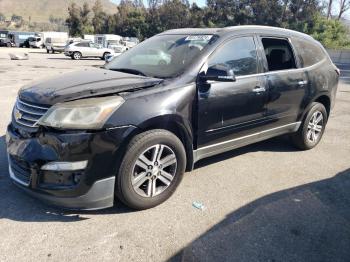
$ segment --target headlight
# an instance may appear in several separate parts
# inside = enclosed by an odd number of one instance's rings
[[[39,119],[38,124],[44,126],[48,126],[61,129],[101,129],[109,117],[124,103],[124,98],[117,96],[107,97],[83,99],[70,102],[62,103],[57,104],[50,108],[44,116]]]

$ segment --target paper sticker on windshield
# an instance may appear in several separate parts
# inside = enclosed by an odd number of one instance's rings
[[[189,36],[184,40],[189,41],[208,41],[214,36],[210,35],[191,35],[193,36]]]

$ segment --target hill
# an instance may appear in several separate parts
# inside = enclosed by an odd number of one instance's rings
[[[55,18],[66,18],[68,11],[68,6],[73,2],[81,6],[86,2],[87,2],[91,8],[95,2],[95,0],[0,0],[0,13],[4,14],[8,20],[14,14],[22,16],[24,20],[34,22],[48,22],[51,15]],[[101,0],[104,10],[108,13],[115,13],[117,9],[117,6],[108,0]]]

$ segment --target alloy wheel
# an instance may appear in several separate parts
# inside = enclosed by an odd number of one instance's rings
[[[322,133],[324,124],[324,118],[322,112],[318,111],[317,111],[315,112],[314,112],[308,124],[307,133],[307,139],[312,143],[316,143],[319,139]]]
[[[154,197],[162,193],[170,186],[174,179],[176,173],[177,165],[177,159],[175,154],[173,150],[169,147],[165,145],[161,144],[157,144],[148,148],[139,156],[134,165],[132,174],[131,181],[133,188],[138,195],[149,198]]]

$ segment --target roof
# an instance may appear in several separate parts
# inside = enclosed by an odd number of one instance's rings
[[[282,35],[295,36],[312,39],[312,37],[306,34],[302,33],[296,31],[283,28],[267,26],[249,25],[245,25],[241,26],[236,26],[221,28],[186,28],[169,30],[162,33],[163,34],[204,34],[229,35],[233,33],[237,34],[242,33],[252,33],[273,34]]]

